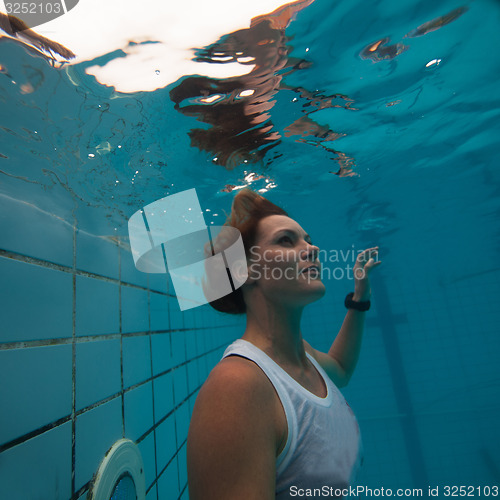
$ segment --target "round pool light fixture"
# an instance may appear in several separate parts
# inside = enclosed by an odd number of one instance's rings
[[[106,454],[98,469],[90,491],[87,500],[145,500],[145,478],[143,461],[139,450],[136,444],[128,439],[121,439],[114,443]]]

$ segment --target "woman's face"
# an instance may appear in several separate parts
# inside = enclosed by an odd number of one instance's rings
[[[313,244],[310,237],[295,220],[283,215],[274,215],[263,218],[258,224],[255,245],[249,249],[249,267],[248,271],[254,285],[260,288],[261,292],[271,301],[290,305],[303,306],[322,297],[325,292],[325,287],[321,280],[321,268],[318,258],[319,248]],[[312,266],[316,266],[311,269],[305,270]]]

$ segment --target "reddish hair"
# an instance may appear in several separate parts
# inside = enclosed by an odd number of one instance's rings
[[[272,215],[281,215],[288,216],[288,213],[284,210],[249,188],[244,188],[237,193],[233,200],[231,211],[224,225],[232,226],[240,231],[245,251],[248,259],[250,249],[255,243],[258,224],[260,220]],[[219,299],[210,302],[211,306],[218,311],[231,314],[245,314],[246,308],[241,287],[231,293]]]

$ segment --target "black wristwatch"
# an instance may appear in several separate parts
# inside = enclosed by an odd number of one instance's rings
[[[347,309],[353,309],[355,310],[364,312],[369,310],[371,304],[370,300],[364,301],[354,301],[353,299],[354,293],[352,292],[346,296],[344,304]]]

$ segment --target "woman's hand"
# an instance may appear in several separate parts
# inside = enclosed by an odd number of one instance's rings
[[[382,263],[376,259],[378,259],[378,251],[379,247],[374,247],[360,252],[356,260],[353,270],[354,281],[355,283],[353,301],[366,301],[370,299],[371,293],[369,278],[370,271]]]

